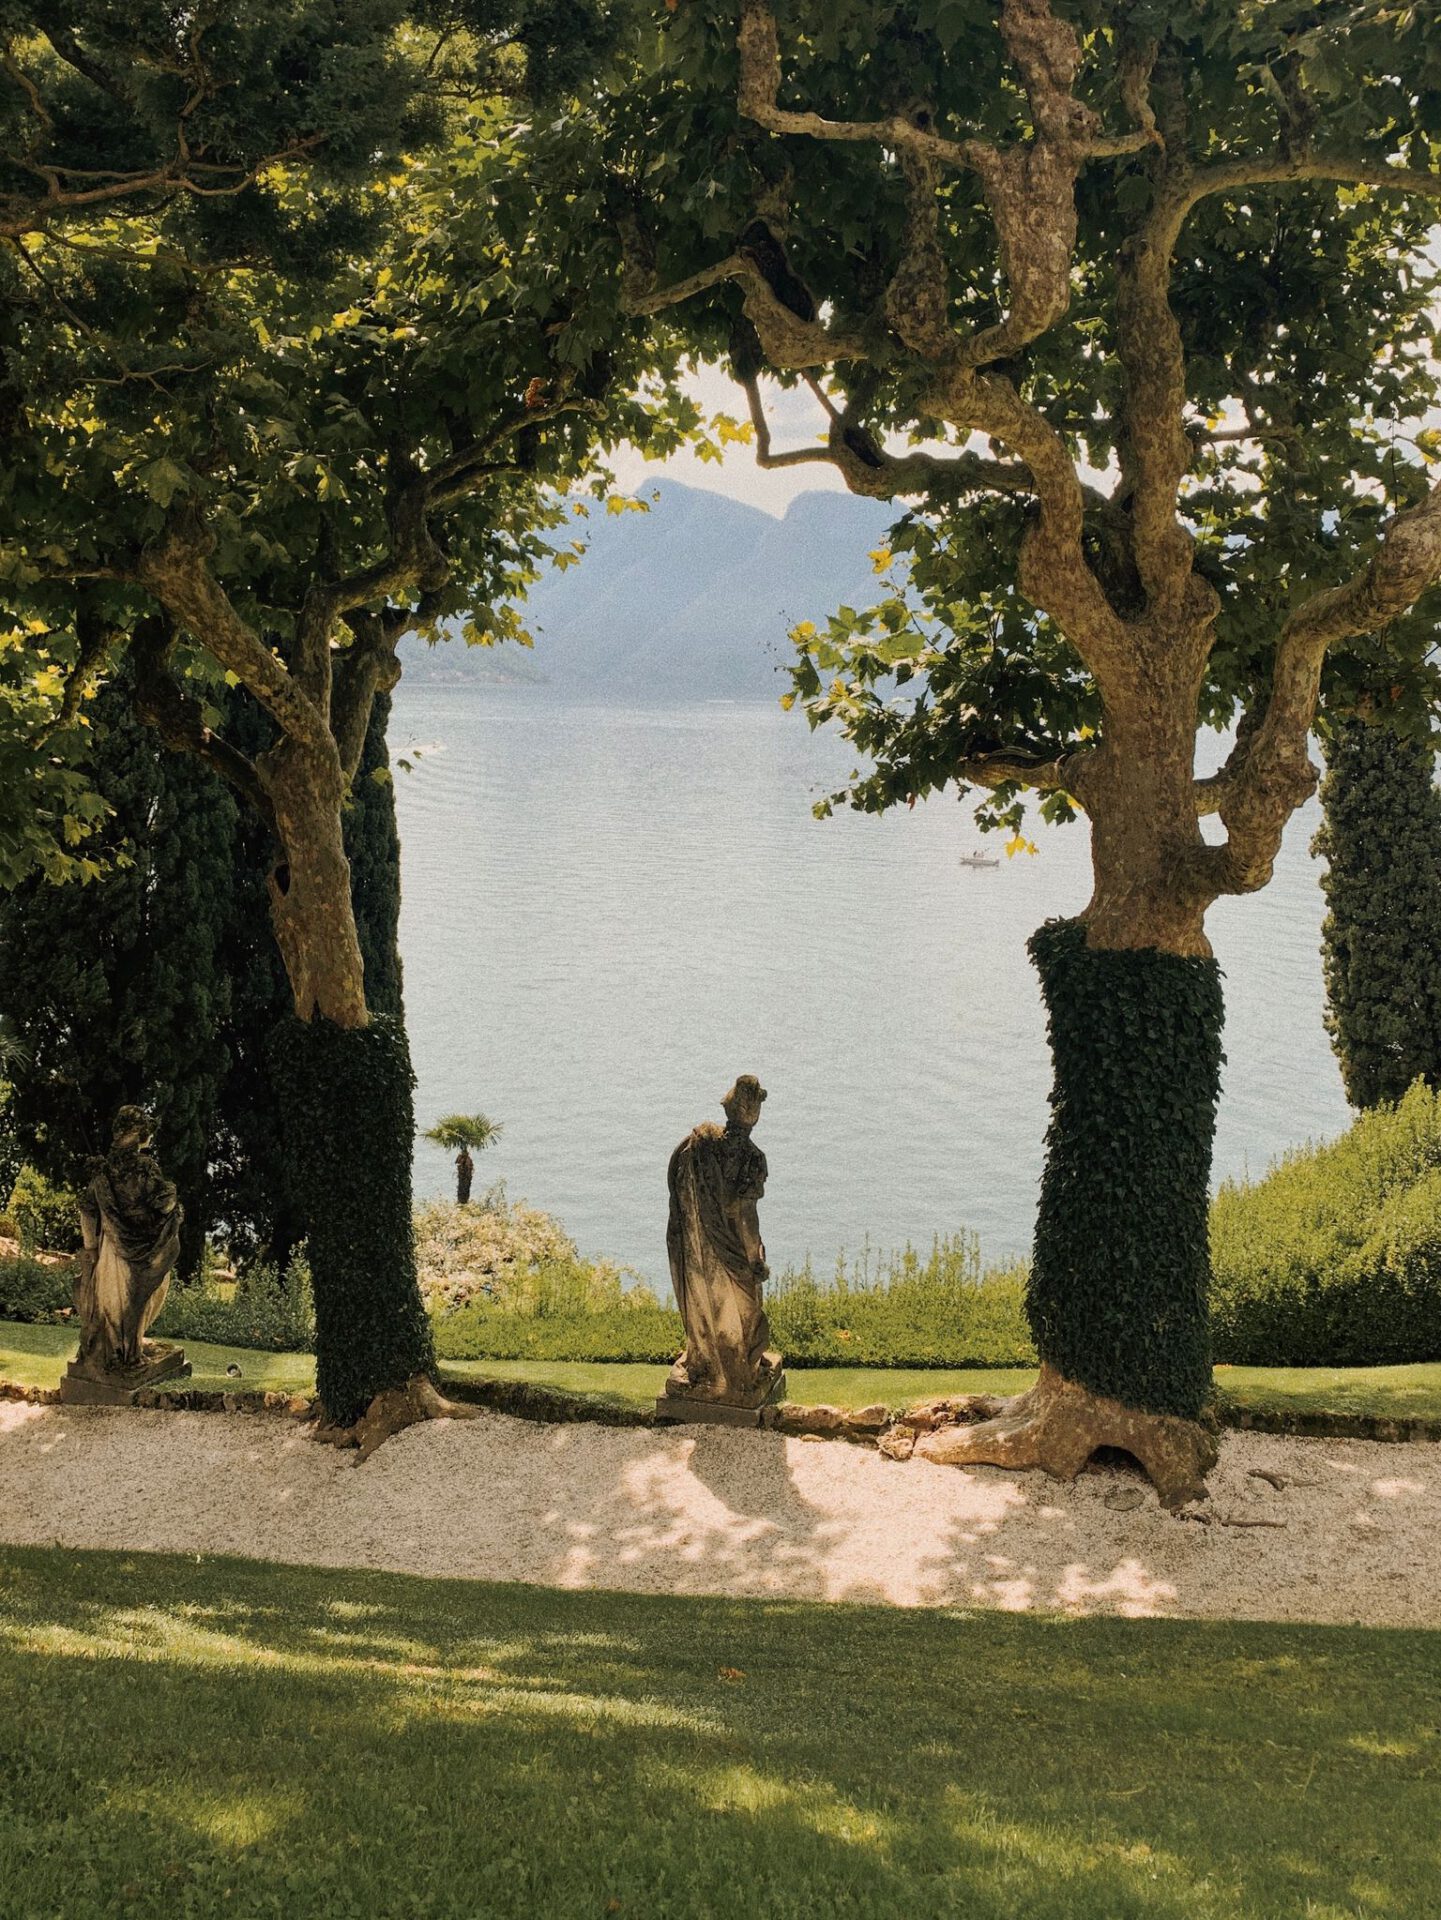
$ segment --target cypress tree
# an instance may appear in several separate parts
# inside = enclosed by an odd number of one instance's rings
[[[165,754],[131,707],[128,690],[118,685],[97,697],[91,709],[94,782],[113,812],[94,843],[107,871],[91,884],[54,886],[36,877],[0,899],[0,1004],[24,1044],[11,1070],[6,1126],[24,1157],[55,1183],[74,1186],[84,1178],[89,1157],[104,1150],[114,1109],[126,1102],[144,1102],[155,1117],[157,1151],[187,1210],[179,1270],[194,1272],[214,1210],[209,1171],[216,1102],[228,1060],[220,1031],[228,1009],[228,982],[216,963],[217,930],[228,900],[236,804],[206,769]]]
[[[344,822],[345,847],[351,870],[352,898],[363,961],[367,1004],[373,1012],[403,1019],[402,976],[398,940],[400,900],[400,848],[387,737],[392,698],[385,692],[376,693],[365,742]]]
[[[1351,1106],[1362,1109],[1397,1100],[1418,1077],[1441,1086],[1441,839],[1441,798],[1434,780],[1434,756],[1430,743],[1405,736],[1383,717],[1351,720],[1335,729],[1326,749],[1327,771],[1321,790],[1325,819],[1312,847],[1327,863],[1321,880],[1328,905],[1322,936],[1327,1005],[1326,1021]]]

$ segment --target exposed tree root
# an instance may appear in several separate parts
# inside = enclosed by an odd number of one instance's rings
[[[402,1386],[386,1390],[376,1395],[362,1416],[352,1426],[339,1426],[322,1415],[312,1436],[322,1444],[359,1450],[357,1464],[363,1463],[390,1437],[421,1421],[436,1419],[472,1419],[482,1417],[484,1408],[447,1399],[426,1374],[414,1376]]]
[[[920,1457],[947,1464],[1040,1469],[1062,1479],[1073,1479],[1100,1448],[1123,1449],[1140,1463],[1167,1509],[1204,1497],[1206,1477],[1218,1458],[1216,1439],[1202,1424],[1175,1416],[1141,1412],[1082,1387],[1046,1365],[1034,1388],[1004,1404],[997,1416],[968,1426],[917,1408],[897,1422],[880,1440],[881,1451],[894,1458]]]

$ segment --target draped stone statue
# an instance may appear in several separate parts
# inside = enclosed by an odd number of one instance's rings
[[[144,1336],[164,1304],[179,1248],[182,1211],[174,1184],[165,1178],[151,1151],[151,1123],[142,1109],[125,1105],[116,1116],[110,1152],[97,1163],[79,1206],[83,1242],[75,1290],[75,1304],[81,1327],[80,1350],[62,1386],[62,1398],[74,1400],[124,1399],[137,1387],[190,1372],[180,1349],[147,1342]]]
[[[672,1280],[687,1342],[656,1404],[659,1416],[673,1420],[704,1419],[740,1424],[758,1424],[760,1409],[780,1396],[785,1385],[780,1356],[773,1348],[761,1290],[768,1273],[756,1210],[768,1177],[765,1156],[750,1138],[767,1094],[753,1075],[741,1075],[722,1103],[726,1125],[699,1124],[675,1150],[668,1168],[669,1210],[667,1245]]]

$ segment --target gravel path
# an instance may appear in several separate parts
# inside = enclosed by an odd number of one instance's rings
[[[1230,1433],[1213,1479],[1210,1526],[1166,1515],[1137,1478],[1097,1471],[1068,1486],[1036,1475],[888,1461],[859,1446],[705,1428],[665,1431],[529,1423],[498,1414],[421,1426],[390,1440],[361,1470],[286,1418],[101,1410],[0,1403],[0,1542],[243,1555],[277,1561],[652,1592],[983,1606],[1015,1610],[1441,1626],[1441,1445],[1304,1440]],[[1283,1522],[1280,1526],[1220,1525],[1220,1519]],[[1280,1475],[1279,1491],[1252,1470]]]

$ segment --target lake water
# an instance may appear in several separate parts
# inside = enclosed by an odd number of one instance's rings
[[[664,1284],[665,1171],[670,1150],[696,1121],[720,1118],[718,1100],[739,1071],[756,1071],[771,1093],[757,1136],[771,1167],[761,1220],[772,1266],[894,1246],[973,1228],[988,1260],[1028,1247],[1041,1163],[1050,1073],[1039,992],[1024,940],[1044,918],[1081,909],[1090,893],[1086,826],[1034,830],[1040,853],[969,871],[957,855],[983,843],[953,797],[875,818],[848,813],[816,822],[810,803],[842,781],[853,760],[843,743],[770,706],[613,707],[570,701],[553,690],[401,684],[395,700],[392,748],[430,747],[397,782],[404,885],[401,942],[422,1129],[445,1112],[482,1110],[504,1123],[504,1138],[477,1162],[477,1187],[503,1177],[510,1193],[557,1215],[587,1254],[605,1254]],[[1216,1177],[1260,1171],[1284,1149],[1340,1131],[1349,1118],[1322,1021],[1317,868],[1309,854],[1315,805],[1293,820],[1272,886],[1257,897],[1218,904],[1208,924],[1226,978],[1228,1058],[1219,1126]],[[453,1192],[450,1158],[421,1141],[415,1170],[420,1194]]]

